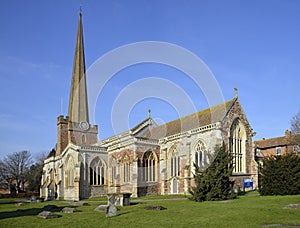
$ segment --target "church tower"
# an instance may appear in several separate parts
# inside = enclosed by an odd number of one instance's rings
[[[70,142],[71,143],[77,145],[91,145],[97,143],[98,139],[98,125],[91,125],[89,121],[88,104],[87,90],[86,79],[85,58],[84,51],[83,32],[82,21],[82,14],[80,11],[79,15],[78,28],[75,51],[73,67],[72,78],[69,102],[68,112],[68,116],[65,117],[61,115],[57,119],[58,134],[58,138],[56,152],[57,155],[61,154]]]

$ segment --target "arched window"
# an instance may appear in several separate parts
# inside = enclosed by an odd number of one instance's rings
[[[117,160],[113,157],[111,161],[111,166],[110,164],[111,172],[111,184],[117,184]]]
[[[153,152],[149,151],[145,153],[143,159],[143,165],[142,163],[143,169],[143,181],[147,181],[151,182],[152,181],[156,181],[156,171],[157,161],[156,157]]]
[[[241,122],[239,120],[235,120],[231,127],[230,136],[229,141],[230,139],[229,145],[229,149],[232,155],[233,162],[234,168],[233,172],[237,173],[240,172],[245,172],[245,161],[246,139],[246,134],[245,129]]]
[[[176,150],[176,145],[173,145],[170,150],[169,152],[170,158],[170,164],[171,172],[171,176],[180,176],[180,157],[178,155],[177,148]]]
[[[71,157],[73,156],[69,156],[67,160],[66,168],[65,173],[65,185],[66,187],[70,187],[74,186],[74,168],[75,170],[74,159]]]
[[[105,164],[97,157],[91,162],[90,169],[90,185],[104,185],[106,182],[106,173]]]
[[[86,144],[86,136],[84,135],[82,135],[82,144]]]
[[[201,140],[199,140],[195,147],[195,158],[194,163],[201,169],[205,168],[207,165],[209,161],[207,149],[205,143]]]
[[[126,183],[130,182],[130,178],[131,180],[130,175],[131,175],[130,168],[130,160],[128,155],[126,154],[125,154],[122,160],[123,166],[123,182]]]

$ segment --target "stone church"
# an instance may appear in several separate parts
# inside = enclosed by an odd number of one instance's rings
[[[233,154],[234,171],[232,177],[235,181],[235,189],[242,188],[244,178],[253,178],[256,185],[257,175],[257,167],[252,150],[252,130],[237,95],[233,99],[223,103],[159,126],[155,122],[150,115],[136,126],[127,131],[104,140],[98,140],[98,126],[90,124],[89,120],[84,51],[82,23],[82,14],[79,12],[79,20],[68,111],[68,116],[57,116],[57,139],[56,150],[49,154],[44,163],[40,195],[46,199],[53,198],[69,200],[78,200],[83,198],[96,197],[114,193],[116,194],[129,193],[134,197],[155,194],[189,194],[189,189],[194,183],[193,179],[194,163],[204,169],[213,159],[215,146],[225,144],[229,152]]]

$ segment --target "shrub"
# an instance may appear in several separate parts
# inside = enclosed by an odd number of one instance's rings
[[[294,154],[286,154],[288,155],[274,156],[265,158],[263,162],[263,166],[261,171],[260,190],[260,195],[291,195],[300,194],[300,157]]]

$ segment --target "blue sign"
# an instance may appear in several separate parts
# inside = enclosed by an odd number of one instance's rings
[[[253,179],[251,178],[245,178],[244,181],[244,189],[247,188],[252,188],[253,190]]]

